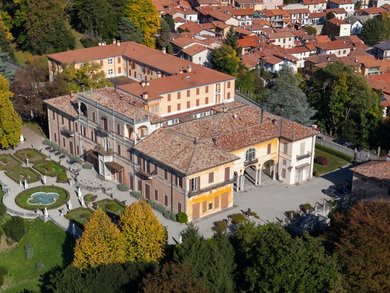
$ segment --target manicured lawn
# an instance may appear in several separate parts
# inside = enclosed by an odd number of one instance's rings
[[[96,200],[97,196],[91,193],[88,193],[90,194],[86,194],[84,197],[84,201],[87,203],[90,203]]]
[[[106,212],[110,212],[118,215],[122,213],[124,211],[125,207],[125,205],[121,202],[115,199],[106,199],[96,202],[97,207],[101,209]]]
[[[66,176],[66,171],[64,167],[53,161],[49,160],[44,160],[46,161],[42,161],[35,163],[34,164],[34,168],[40,172],[42,174],[44,174],[50,177]]]
[[[39,288],[39,279],[43,274],[56,266],[63,266],[70,263],[73,253],[73,246],[74,240],[52,222],[45,223],[38,219],[36,220],[27,222],[27,233],[19,244],[12,251],[0,251],[0,265],[7,267],[8,271],[4,286],[0,291],[8,293],[33,291],[34,292],[42,292]],[[26,254],[25,247],[27,243],[32,245],[33,255],[31,259],[26,259]]]
[[[92,209],[84,208],[77,208],[68,212],[65,216],[68,219],[73,222],[82,227],[86,224],[94,212]]]
[[[29,159],[29,163],[36,163],[38,162],[46,159],[46,156],[39,152],[38,150],[30,148],[26,148],[28,149],[22,149],[15,152],[15,156],[16,156],[24,163],[25,163],[27,158]]]
[[[19,180],[21,180],[24,182],[25,178],[28,183],[31,183],[39,181],[41,177],[38,173],[33,170],[33,169],[25,167],[21,167],[19,164],[18,166],[11,168],[7,168],[6,171],[6,175],[19,184]]]
[[[13,157],[9,155],[1,154],[0,157],[0,170],[4,170],[11,169],[20,165],[20,163],[13,158]]]
[[[15,199],[16,204],[21,207],[28,210],[32,210],[41,209],[44,207],[48,208],[46,209],[51,209],[56,208],[63,205],[64,204],[69,201],[69,193],[64,189],[59,187],[53,186],[40,186],[36,187],[25,190],[17,195]],[[31,195],[32,194],[36,192],[47,192],[45,193],[53,192],[58,193],[59,197],[53,204],[49,205],[32,205],[27,202],[28,198],[29,199]]]
[[[42,136],[42,137],[46,137],[46,136],[40,125],[36,122],[25,122],[22,124],[36,133]]]
[[[339,157],[329,153],[321,150],[315,149],[315,157],[322,156],[327,158],[329,162],[327,166],[322,166],[318,164],[315,163],[314,168],[315,169],[317,169],[320,173],[321,174],[333,171],[349,163],[345,160]]]

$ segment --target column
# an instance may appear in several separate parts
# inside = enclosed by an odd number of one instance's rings
[[[240,183],[241,186],[240,191],[244,191],[245,179],[245,174],[244,174],[240,176],[241,178],[241,185]]]
[[[275,181],[276,179],[276,166],[275,163],[272,167],[273,172],[272,176],[273,174],[272,179],[273,180]]]
[[[261,180],[262,172],[262,168],[261,168],[257,171],[259,172],[258,177],[258,185],[261,185]]]
[[[261,170],[256,170],[255,183],[256,186],[260,185],[259,182],[260,184],[259,179],[259,171]]]
[[[240,191],[240,177],[237,172],[236,179],[236,190],[237,192]]]

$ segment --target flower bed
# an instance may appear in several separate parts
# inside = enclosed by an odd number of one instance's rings
[[[55,186],[40,186],[32,188],[23,191],[16,196],[15,201],[18,206],[24,209],[31,210],[43,209],[45,207],[48,209],[52,209],[57,208],[63,205],[69,201],[69,193],[65,189]],[[53,193],[57,193],[59,197],[56,200],[53,204],[47,205],[39,205],[29,204],[28,201],[33,193],[38,193],[36,192]]]

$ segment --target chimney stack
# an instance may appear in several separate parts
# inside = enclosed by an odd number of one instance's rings
[[[147,87],[150,86],[150,80],[149,82],[147,79],[146,84]]]
[[[166,54],[166,47],[162,47],[162,53],[165,54]]]
[[[193,66],[189,65],[187,67],[187,72],[190,73],[192,72],[192,67]]]
[[[146,81],[144,80],[141,81],[141,86],[144,87],[146,86]]]
[[[146,92],[143,92],[142,97],[145,101],[146,100],[148,99],[148,92],[144,91]]]
[[[116,39],[114,37],[113,42],[113,44],[116,44]]]
[[[117,39],[116,43],[119,48],[120,45],[120,41],[118,40]]]

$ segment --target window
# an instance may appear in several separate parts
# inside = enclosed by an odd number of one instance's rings
[[[118,67],[118,74],[121,74],[121,67]]]
[[[230,167],[226,167],[225,170],[225,181],[231,180],[230,179]]]
[[[55,119],[55,113],[56,112],[52,111],[52,118]]]
[[[268,144],[267,147],[267,154],[271,154],[272,145],[270,144]]]
[[[212,202],[208,204],[208,209],[211,210],[213,209],[213,203]]]
[[[190,90],[187,90],[187,97],[190,97]]]
[[[219,208],[219,196],[218,196],[214,198],[214,203],[215,209]]]
[[[190,180],[190,184],[189,188],[190,186],[190,191],[196,191],[200,189],[200,177],[196,177],[191,179]]]
[[[255,148],[251,148],[246,151],[246,156],[245,160],[249,162],[254,160],[256,157],[256,150]]]
[[[168,105],[167,110],[168,113],[172,112],[171,111],[171,107],[172,106]]]
[[[283,165],[286,165],[287,162],[286,159],[283,159]]]
[[[196,95],[199,95],[200,93],[200,89],[198,88],[196,88]]]
[[[231,85],[231,82],[229,81],[228,80],[227,87],[228,88],[230,89]]]
[[[164,202],[165,206],[168,206],[168,197],[169,196],[165,195],[165,198]]]
[[[181,204],[182,203],[178,202],[178,212],[179,214],[182,210]]]
[[[111,58],[108,59],[108,63],[109,65],[113,64],[113,59]]]
[[[288,152],[288,144],[286,143],[284,144],[283,145],[283,153],[287,154]]]
[[[92,118],[93,122],[96,122],[96,115],[94,111],[92,114]]]
[[[206,86],[206,88],[205,92],[208,93],[209,91],[209,86]]]
[[[167,100],[170,101],[171,101],[171,94],[168,94]]]
[[[108,69],[108,75],[113,75],[113,69]]]
[[[213,183],[214,181],[214,172],[210,172],[212,173],[209,173],[209,183]]]
[[[180,99],[181,97],[181,92],[178,92],[177,95],[177,99]]]
[[[120,134],[120,124],[118,123],[116,123],[116,131],[119,136]]]
[[[156,201],[160,200],[159,199],[159,194],[158,190],[155,190],[154,195],[155,202]]]
[[[202,204],[202,213],[205,213],[207,210],[207,201],[203,201]]]
[[[118,63],[121,63],[121,57],[118,57],[117,60]]]
[[[305,149],[305,142],[301,142],[300,147],[300,155],[304,155]]]
[[[145,196],[147,200],[150,200],[150,185],[146,184],[145,185]]]
[[[167,180],[168,180],[168,171],[166,170],[164,170],[164,179]]]
[[[61,120],[63,121],[61,121],[63,125],[64,123],[64,116],[61,116]]]
[[[229,91],[227,94],[227,99],[230,99],[231,95],[231,93]]]
[[[286,178],[286,169],[284,168],[283,167],[281,177],[284,178]]]
[[[187,101],[187,108],[190,108],[190,101]]]
[[[94,132],[95,131],[91,130],[91,140],[94,141]]]
[[[209,100],[209,98],[207,96],[205,99],[205,104],[208,104]]]
[[[177,105],[177,109],[178,111],[181,110],[181,104],[179,102]]]
[[[198,98],[196,101],[196,106],[199,106],[200,102]]]
[[[118,155],[121,155],[121,147],[118,143],[117,147],[117,151]]]
[[[58,134],[54,133],[54,141],[57,142],[57,135]]]

